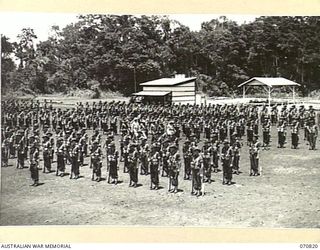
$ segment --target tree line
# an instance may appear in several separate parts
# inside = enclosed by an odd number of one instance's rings
[[[320,88],[320,18],[315,16],[278,16],[260,17],[249,23],[239,24],[224,17],[203,22],[199,31],[192,31],[177,21],[165,16],[99,15],[79,15],[77,21],[61,29],[57,26],[52,26],[48,40],[36,43],[37,37],[32,28],[24,28],[18,36],[16,42],[12,42],[5,35],[1,37],[2,49],[1,54],[2,60],[1,69],[2,91],[17,90],[31,91],[38,93],[66,92],[75,89],[83,89],[115,91],[128,95],[134,92],[134,84],[163,77],[170,77],[177,73],[197,77],[198,89],[211,96],[231,95],[239,91],[237,85],[254,76],[284,77],[302,84],[301,90],[304,95],[313,90]]]

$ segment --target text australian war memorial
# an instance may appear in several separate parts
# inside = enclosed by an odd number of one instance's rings
[[[185,26],[162,16],[98,15],[79,15],[79,21],[62,29],[55,27],[47,41],[36,42],[33,29],[24,29],[15,42],[2,35],[2,81],[3,87],[1,105],[1,187],[0,225],[125,225],[180,226],[257,227],[286,228],[319,228],[319,190],[318,180],[320,175],[319,134],[320,114],[318,53],[310,49],[320,43],[316,38],[320,34],[317,17],[261,17],[251,23],[241,24],[222,18],[203,23],[199,31],[191,31]],[[306,36],[302,28],[315,36]],[[305,45],[296,42],[304,39]],[[301,50],[306,51],[302,59]]]

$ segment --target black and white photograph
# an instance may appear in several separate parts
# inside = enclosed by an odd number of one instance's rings
[[[320,229],[320,16],[279,16],[232,14],[116,14],[0,12],[1,56],[1,167],[0,226],[46,226],[51,225],[92,226],[206,227],[223,228]]]

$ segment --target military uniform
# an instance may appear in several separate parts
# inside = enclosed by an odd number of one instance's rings
[[[318,134],[318,129],[317,125],[314,124],[314,122],[312,122],[310,127],[309,130],[309,149],[311,150],[315,150],[316,146],[316,142]]]
[[[239,172],[240,155],[240,146],[235,143],[232,148],[233,158],[232,156],[233,162],[232,161],[233,170],[233,174],[237,174],[238,176]]]
[[[212,179],[211,181],[212,164],[212,157],[210,153],[211,148],[210,147],[203,149],[203,156],[202,154],[203,162],[203,168],[204,176],[203,181],[211,183]]]
[[[232,149],[229,145],[229,142],[225,140],[224,145],[221,150],[221,159],[223,170],[223,180],[222,184],[226,184],[230,185],[231,184],[232,176],[233,170],[232,172],[233,164],[232,166],[233,160],[233,153]]]
[[[54,157],[54,152],[55,142],[53,136],[54,135],[50,132],[48,133],[47,133],[49,138],[50,146],[50,158],[52,164]]]
[[[268,148],[270,143],[270,125],[267,121],[263,126],[262,131],[263,129],[263,144],[264,148]]]
[[[181,164],[180,156],[178,152],[177,153],[177,149],[176,145],[171,145],[169,148],[170,154],[169,152],[168,163],[168,170],[169,184],[168,191],[177,193],[178,191],[178,178],[180,170]],[[173,185],[173,189],[172,187]]]
[[[219,136],[220,134],[220,141],[224,141],[227,137],[227,126],[224,122],[220,127]]]
[[[213,168],[213,172],[216,173],[218,172],[219,164],[219,144],[220,143],[217,142],[213,143],[213,144],[210,149],[210,153],[212,156],[212,162]]]
[[[71,166],[71,170],[70,179],[75,178],[73,179],[78,179],[80,176],[80,171],[79,167],[80,159],[80,149],[78,145],[77,146],[76,141],[74,138],[72,144],[74,145],[70,148]]]
[[[91,137],[91,145],[94,141],[98,141],[99,144],[101,141],[101,135],[99,134],[99,130],[97,129],[95,129],[95,131],[93,135]]]
[[[140,146],[140,166],[141,164],[140,173],[142,175],[148,175],[149,171],[148,166],[148,159],[149,147],[147,143],[146,145],[146,137],[145,139],[144,137],[143,142]]]
[[[51,170],[51,147],[49,139],[49,137],[47,136],[42,137],[47,139],[44,139],[47,141],[43,142],[43,158],[44,164],[43,169],[43,173],[46,173],[46,169],[50,174]]]
[[[249,150],[250,162],[250,176],[254,175],[252,176],[260,175],[259,166],[259,143],[257,142],[251,146]]]
[[[284,146],[286,138],[286,134],[285,127],[284,123],[282,124],[278,127],[278,148],[284,148]]]
[[[24,139],[22,136],[17,146],[17,168],[23,169],[24,168],[25,154],[25,150]]]
[[[130,140],[128,136],[124,143],[123,152],[123,157],[124,167],[123,172],[126,173],[128,172],[128,162],[129,150],[129,146]]]
[[[113,135],[109,135],[111,134],[107,135],[107,138],[105,142],[104,147],[106,150],[106,155],[107,157],[109,153],[108,151],[110,150],[110,145],[113,141]],[[107,171],[109,171],[109,165],[110,167],[109,162],[108,156],[107,158]]]
[[[108,155],[107,155],[109,167],[109,170],[108,183],[110,183],[110,178],[113,180],[112,183],[117,184],[118,182],[118,159],[119,155],[117,149],[116,151],[114,142],[111,142],[109,146],[110,148],[108,151]]]
[[[194,126],[194,133],[197,140],[198,143],[200,141],[201,131],[202,133],[201,127],[199,123],[199,121],[195,123]]]
[[[184,122],[184,132],[185,136],[189,139],[191,134],[190,122],[189,124],[188,120],[185,124]]]
[[[2,165],[0,166],[5,167],[9,166],[8,165],[9,153],[9,143],[7,139],[4,139],[1,146],[1,161]]]
[[[101,127],[103,131],[103,133],[107,133],[109,128],[108,125],[108,121],[106,116],[103,116],[101,120]]]
[[[168,168],[169,162],[168,164],[169,157],[168,146],[168,142],[164,142],[164,145],[163,143],[161,151],[162,167],[162,177],[164,176],[168,176],[168,172],[169,172]]]
[[[208,140],[210,140],[211,136],[211,127],[209,122],[207,120],[204,127],[205,138]]]
[[[110,126],[114,134],[117,134],[117,118],[116,117],[112,117],[110,122]]]
[[[31,178],[33,181],[33,182],[32,186],[36,186],[39,185],[39,171],[38,167],[39,163],[39,152],[38,148],[34,145],[33,145],[30,151],[30,159],[29,157],[30,163],[30,168]]]
[[[101,175],[102,161],[101,156],[102,158],[102,152],[100,148],[101,147],[95,147],[95,150],[91,152],[92,170],[92,181],[94,181],[94,180],[98,182],[101,181]],[[98,141],[93,142],[96,144],[98,144]]]
[[[160,155],[158,151],[157,153],[156,147],[154,144],[151,149],[151,152],[149,156],[150,170],[151,180],[150,189],[158,189],[159,187],[159,180],[160,162]]]
[[[57,168],[56,175],[59,176],[63,177],[65,172],[65,156],[66,148],[63,142],[63,138],[59,138],[57,144],[57,148],[56,152],[57,156]]]
[[[123,153],[124,153],[123,151],[125,143],[126,133],[126,129],[123,129],[121,130],[122,134],[121,132],[120,145],[120,161],[123,162]]]
[[[291,132],[291,148],[296,149],[297,149],[299,141],[299,125],[300,124],[296,123],[294,124],[293,124]]]
[[[16,154],[15,139],[15,135],[13,132],[11,136],[10,135],[9,144],[9,152],[10,158],[15,158]]]
[[[201,155],[200,154],[200,150],[199,148],[195,148],[193,158],[191,163],[192,175],[192,190],[191,194],[194,194],[198,196],[201,195],[202,182],[203,172],[203,167],[204,169],[203,163],[203,159]]]
[[[138,181],[138,167],[137,163],[138,157],[138,153],[135,148],[137,146],[131,143],[128,156],[128,167],[130,179],[129,187],[134,186],[132,187],[137,187]]]
[[[81,136],[80,140],[79,140],[80,156],[80,166],[82,167],[84,164],[84,159],[87,154],[87,149],[86,136]]]
[[[271,124],[275,125],[277,121],[277,112],[276,108],[272,108],[271,113]]]
[[[190,141],[187,139],[184,146],[183,147],[184,168],[184,177],[185,181],[186,179],[189,180],[191,176],[191,165],[192,155],[190,145]]]
[[[247,145],[251,145],[253,141],[253,137],[254,133],[253,129],[252,124],[250,121],[247,127]]]
[[[218,141],[219,137],[219,130],[216,125],[215,127],[214,125],[212,132],[212,142],[214,143]]]

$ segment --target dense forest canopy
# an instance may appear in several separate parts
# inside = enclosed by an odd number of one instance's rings
[[[23,29],[16,42],[11,42],[5,35],[1,37],[2,47],[2,63],[1,67],[2,91],[23,89],[39,93],[65,92],[74,89],[93,89],[118,91],[126,95],[134,92],[134,84],[163,77],[169,77],[176,73],[197,77],[199,90],[212,96],[229,95],[239,91],[237,85],[253,76],[281,76],[300,83],[302,93],[306,94],[310,91],[320,88],[320,17],[311,16],[306,17],[298,16],[281,16],[259,17],[254,22],[240,25],[224,17],[202,23],[201,31],[192,31],[180,23],[165,16],[99,15],[79,15],[76,23],[68,25],[61,30],[58,26],[52,26],[49,38],[36,44],[37,36],[31,28]]]

